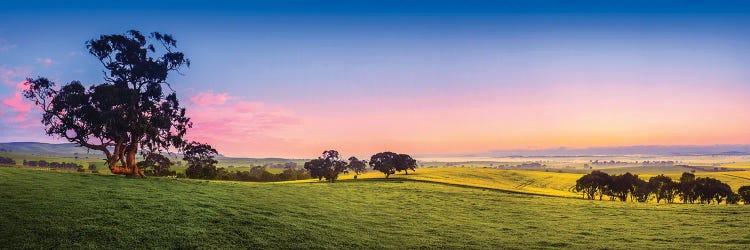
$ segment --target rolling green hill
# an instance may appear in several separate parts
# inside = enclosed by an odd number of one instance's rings
[[[309,249],[374,248],[378,249],[429,248],[517,249],[540,248],[689,249],[745,249],[750,242],[750,232],[746,229],[750,219],[750,205],[666,205],[596,201],[505,192],[490,189],[398,178],[390,180],[376,179],[344,180],[336,183],[312,182],[288,183],[249,183],[156,178],[134,179],[117,176],[48,171],[17,168],[0,168],[0,246],[15,248],[184,248],[284,248]],[[471,176],[461,176],[461,180],[471,180]]]

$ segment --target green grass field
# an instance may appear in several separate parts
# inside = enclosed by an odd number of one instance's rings
[[[382,248],[451,248],[503,249],[554,248],[680,249],[691,248],[746,249],[750,241],[750,205],[665,205],[596,201],[505,192],[493,189],[396,178],[389,180],[378,179],[342,180],[336,183],[301,182],[293,183],[251,183],[154,178],[134,179],[117,176],[11,168],[0,168],[0,246],[11,248],[210,248],[293,248],[301,249]],[[424,174],[422,178],[442,175],[435,172]],[[459,178],[465,181],[475,178],[465,175]]]

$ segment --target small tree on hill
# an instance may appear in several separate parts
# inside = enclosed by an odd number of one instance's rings
[[[165,176],[172,175],[172,171],[169,170],[173,164],[168,157],[157,153],[152,152],[148,152],[145,156],[143,161],[138,162],[137,165],[143,170],[149,170],[153,176]]]
[[[696,190],[696,181],[695,183],[696,178],[693,173],[684,172],[681,176],[679,185],[678,189],[680,197],[684,203],[694,203],[697,199]]]
[[[349,161],[348,167],[355,175],[355,179],[358,177],[356,176],[363,173],[366,171],[367,161],[363,160],[359,160],[359,159],[353,156],[348,159]]]
[[[649,183],[652,187],[654,192],[657,203],[664,199],[668,204],[672,202],[677,192],[677,184],[673,182],[671,178],[662,174],[657,176],[652,177],[649,179]]]
[[[750,205],[750,186],[743,186],[738,189],[738,194],[745,205]]]
[[[398,162],[398,158],[399,160],[398,154],[391,152],[382,152],[374,155],[370,158],[369,164],[373,169],[381,172],[385,174],[387,179],[392,174],[394,174],[397,170]]]
[[[334,183],[337,178],[339,174],[347,170],[348,165],[344,160],[340,160],[338,151],[334,150],[328,150],[323,152],[321,156],[316,159],[309,161],[304,164],[304,168],[309,171],[311,176],[320,180],[324,178],[329,181]]]
[[[213,158],[218,152],[208,144],[203,144],[195,142],[191,142],[185,147],[183,160],[187,163],[187,168],[185,173],[188,178],[203,179],[215,179],[217,173],[216,164],[219,162]]]
[[[414,171],[417,167],[417,161],[410,156],[406,154],[399,154],[397,158],[397,163],[396,170],[400,172],[400,171],[404,171],[408,176],[408,170],[410,170]]]
[[[584,198],[593,200],[597,195],[600,201],[605,192],[609,191],[612,181],[612,177],[605,173],[598,170],[594,170],[589,174],[583,176],[576,181],[576,185],[574,187],[574,191],[582,193]]]
[[[375,170],[377,170],[386,174],[386,178],[398,171],[404,171],[407,175],[409,170],[414,171],[418,166],[417,162],[410,156],[406,154],[399,154],[391,152],[383,152],[373,155],[370,160],[369,165]]]
[[[741,199],[741,197],[736,193],[732,192],[727,196],[726,201],[726,203],[729,204],[737,204]]]

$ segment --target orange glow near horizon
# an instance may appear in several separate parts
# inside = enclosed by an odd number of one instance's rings
[[[236,156],[312,157],[327,149],[336,149],[347,155],[365,155],[386,150],[413,153],[472,153],[503,149],[536,149],[564,147],[578,148],[604,146],[745,144],[750,142],[750,114],[741,111],[750,106],[750,102],[740,90],[699,87],[640,86],[623,89],[616,85],[570,84],[564,87],[536,90],[532,88],[518,89],[508,92],[501,89],[485,92],[442,92],[407,98],[361,98],[356,102],[325,101],[316,103],[298,103],[281,108],[261,103],[245,103],[239,98],[216,94],[222,109],[230,108],[252,107],[225,121],[216,118],[218,110],[209,105],[194,105],[189,110],[197,124],[192,134],[197,138],[215,144],[225,155]],[[256,130],[246,125],[251,122],[257,125]],[[207,93],[201,93],[202,100],[206,103]]]

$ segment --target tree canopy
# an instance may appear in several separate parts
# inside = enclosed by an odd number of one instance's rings
[[[175,175],[176,173],[170,169],[173,164],[169,158],[161,154],[153,152],[145,153],[143,161],[138,162],[137,166],[147,174],[145,175],[162,176]]]
[[[409,169],[414,171],[417,167],[417,162],[410,156],[406,154],[399,154],[391,152],[382,152],[376,154],[372,156],[369,162],[370,166],[375,170],[377,170],[385,174],[387,179],[391,175],[398,171],[405,171],[406,175]]]
[[[190,178],[203,179],[215,179],[217,174],[216,164],[219,162],[213,158],[218,153],[215,149],[209,145],[195,142],[191,142],[185,146],[183,160],[187,161],[187,168],[185,172],[186,176]]]
[[[24,96],[34,102],[43,111],[42,122],[48,135],[60,137],[89,149],[102,151],[105,155],[108,166],[112,173],[134,176],[144,176],[134,159],[139,149],[157,152],[182,147],[187,143],[182,139],[191,123],[168,81],[168,76],[184,67],[189,67],[190,62],[182,52],[176,51],[177,43],[171,35],[155,32],[146,36],[135,30],[130,30],[123,34],[104,35],[86,42],[86,46],[90,54],[97,58],[104,68],[103,83],[86,86],[77,80],[57,88],[55,83],[43,77],[27,80]]]
[[[363,160],[360,160],[356,157],[353,156],[348,159],[349,160],[348,169],[354,172],[355,176],[363,173],[366,171],[367,161]]]
[[[304,168],[308,170],[311,176],[320,180],[324,178],[329,181],[334,183],[337,178],[339,174],[346,171],[348,164],[344,161],[339,158],[339,152],[335,150],[327,150],[322,153],[322,155],[317,158],[307,162],[304,164]]]

